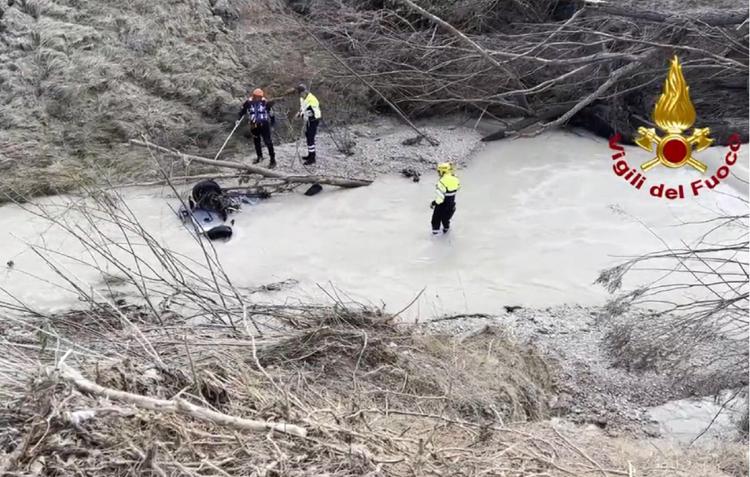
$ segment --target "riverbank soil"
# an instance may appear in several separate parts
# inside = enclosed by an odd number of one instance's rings
[[[344,108],[357,97],[357,88],[350,88],[344,101],[335,84],[320,91],[318,71],[330,59],[305,46],[304,35],[280,2],[260,0],[197,0],[176,4],[138,0],[123,3],[103,0],[86,1],[10,1],[0,7],[0,28],[3,39],[0,49],[0,188],[13,199],[67,192],[83,184],[130,181],[159,178],[158,168],[146,151],[130,148],[127,141],[144,136],[162,146],[214,156],[231,131],[246,93],[259,86],[276,102],[278,139],[287,141],[299,135],[299,126],[289,122],[299,107],[298,96],[284,93],[302,81],[312,80],[332,122],[337,115],[343,121],[366,117],[365,108]],[[249,131],[244,127],[227,146],[228,153],[249,140]],[[335,114],[334,103],[343,112]]]

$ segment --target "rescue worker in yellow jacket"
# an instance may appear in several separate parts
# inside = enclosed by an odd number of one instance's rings
[[[437,165],[437,171],[439,175],[439,179],[436,186],[435,198],[431,203],[431,207],[433,211],[431,222],[432,230],[432,235],[438,235],[441,226],[444,234],[450,230],[450,221],[455,212],[455,197],[457,192],[460,188],[460,181],[453,173],[452,163],[446,162]]]
[[[310,165],[316,163],[316,152],[315,139],[321,115],[320,104],[316,96],[311,93],[304,84],[299,84],[297,88],[300,98],[300,109],[297,115],[299,117],[303,117],[305,122],[305,132],[308,155],[302,158],[305,165]]]

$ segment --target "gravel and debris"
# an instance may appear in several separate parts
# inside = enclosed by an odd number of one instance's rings
[[[440,145],[432,146],[428,141],[419,140],[416,132],[408,127],[389,118],[382,118],[365,124],[355,124],[345,128],[329,128],[324,125],[319,129],[316,140],[317,160],[315,166],[304,166],[301,159],[307,152],[304,138],[292,143],[275,145],[279,170],[307,174],[317,174],[371,179],[380,174],[400,174],[404,170],[422,173],[433,170],[439,162],[452,162],[459,168],[467,164],[481,146],[481,133],[469,127],[450,125],[427,125],[418,127],[425,134],[438,140]],[[353,141],[352,154],[348,155],[339,151],[335,142],[342,143],[341,136],[346,136],[346,140]],[[245,148],[246,161],[253,160],[256,154],[249,143]],[[230,160],[244,160],[235,156]]]
[[[486,326],[498,326],[504,328],[521,342],[532,344],[559,368],[556,377],[556,395],[549,404],[553,414],[577,423],[592,423],[614,435],[624,433],[651,437],[659,431],[647,413],[647,408],[689,396],[689,391],[667,376],[652,372],[637,372],[615,367],[604,345],[605,336],[611,324],[600,318],[603,308],[591,306],[564,305],[541,309],[508,307],[512,312],[503,310],[496,315],[467,315],[441,318],[421,325],[425,331],[464,335]]]

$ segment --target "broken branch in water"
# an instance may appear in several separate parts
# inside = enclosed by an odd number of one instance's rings
[[[143,182],[138,182],[119,184],[113,184],[110,188],[115,189],[137,187],[144,187],[166,185],[171,182],[172,184],[193,182],[204,179],[229,179],[238,177],[237,174],[227,174],[223,175],[211,174],[196,174],[198,175],[176,176],[169,177],[165,179]]]
[[[267,177],[281,179],[289,183],[314,184],[321,184],[330,185],[347,188],[352,188],[370,185],[372,180],[316,175],[293,175],[278,171],[248,164],[242,164],[230,161],[209,159],[204,157],[183,153],[154,144],[144,140],[139,140],[131,139],[130,144],[141,147],[150,148],[159,152],[183,159],[189,161],[214,166],[220,168],[230,168],[248,172],[253,174],[257,174]]]

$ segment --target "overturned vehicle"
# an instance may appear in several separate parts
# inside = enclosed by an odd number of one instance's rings
[[[252,205],[271,195],[263,192],[252,192],[230,191],[222,189],[216,181],[209,179],[201,181],[194,186],[178,211],[179,217],[188,227],[199,235],[205,236],[211,240],[227,240],[232,237],[235,220],[229,216],[239,211],[243,204]]]

